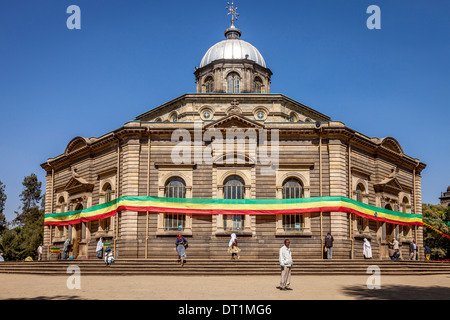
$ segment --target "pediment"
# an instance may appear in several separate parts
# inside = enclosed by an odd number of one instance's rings
[[[68,155],[86,147],[89,146],[89,139],[82,137],[77,137],[73,139],[72,139],[67,146],[65,152],[66,155]]]
[[[392,193],[396,194],[399,192],[403,191],[403,188],[396,177],[391,177],[386,179],[385,179],[376,184],[374,184],[374,187],[376,191],[383,191]]]
[[[209,124],[205,126],[205,129],[263,129],[264,125],[260,123],[251,120],[241,115],[237,114],[232,114],[227,116]]]
[[[64,191],[68,192],[70,194],[86,191],[90,192],[94,189],[94,185],[86,182],[82,180],[82,181],[72,177],[69,181],[64,188]]]
[[[389,150],[399,154],[403,154],[404,153],[402,148],[400,144],[399,144],[397,140],[391,137],[386,137],[381,140],[381,146]]]
[[[64,190],[70,194],[87,191],[87,192],[91,192],[94,188],[94,184],[89,183],[86,179],[82,178],[77,172],[76,169],[72,168],[72,176],[67,184],[65,185]]]

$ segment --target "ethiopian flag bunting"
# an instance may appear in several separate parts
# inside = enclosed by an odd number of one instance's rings
[[[422,215],[396,212],[368,205],[343,197],[321,197],[290,199],[241,199],[237,200],[215,199],[183,198],[137,197],[123,197],[103,204],[79,211],[45,214],[45,225],[71,225],[107,218],[115,215],[121,211],[128,211],[158,213],[170,213],[201,214],[210,215],[214,214],[235,215],[269,215],[326,212],[346,212],[374,220],[404,225],[423,225]]]

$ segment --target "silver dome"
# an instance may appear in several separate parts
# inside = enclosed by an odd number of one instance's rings
[[[264,67],[266,67],[265,61],[261,54],[254,46],[247,42],[239,39],[226,39],[216,44],[209,49],[204,56],[200,64],[200,68],[201,68],[216,60],[223,59],[248,59]]]

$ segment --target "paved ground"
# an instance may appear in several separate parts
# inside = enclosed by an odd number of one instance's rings
[[[238,276],[234,277],[198,276],[187,277],[173,276],[80,276],[81,289],[70,290],[66,284],[70,276],[44,276],[0,274],[0,299],[90,300],[96,299],[109,300],[248,300],[319,300],[403,299],[411,300],[416,299],[450,299],[450,275],[424,276],[382,276],[379,290],[367,288],[368,276],[293,276],[291,286],[295,290],[289,291],[279,291],[276,287],[279,281],[278,276]]]

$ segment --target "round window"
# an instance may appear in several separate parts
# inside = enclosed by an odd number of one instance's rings
[[[203,118],[205,119],[209,119],[211,115],[209,111],[205,111],[203,114]]]
[[[264,112],[260,111],[257,113],[257,118],[260,119],[264,119],[265,115]]]

